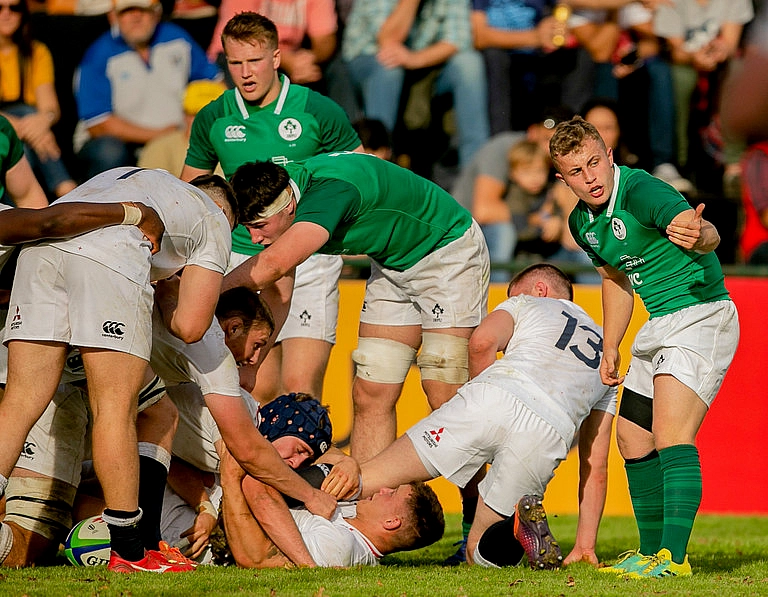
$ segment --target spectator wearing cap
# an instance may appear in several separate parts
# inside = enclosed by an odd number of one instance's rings
[[[518,236],[508,201],[508,195],[513,188],[510,182],[510,168],[509,153],[511,148],[521,140],[532,141],[541,146],[548,155],[548,143],[558,123],[569,118],[571,114],[566,108],[557,107],[545,111],[537,121],[529,125],[525,132],[509,131],[495,135],[479,149],[469,164],[462,169],[450,192],[455,199],[470,211],[484,233],[492,263],[506,263],[512,259],[517,245]],[[502,270],[492,270],[491,282],[504,282],[508,280],[508,273]]]
[[[188,82],[205,79],[216,80],[222,76],[217,67],[208,60],[203,49],[180,27],[161,21],[162,8],[158,0],[115,0],[114,8],[110,15],[111,29],[96,40],[86,52],[75,76],[75,93],[80,121],[75,131],[74,146],[83,167],[83,174],[88,178],[110,168],[136,164],[136,150],[153,139],[181,127],[184,121],[182,99]]]
[[[184,114],[184,122],[182,126],[149,141],[139,152],[138,166],[145,168],[158,168],[163,169],[179,177],[183,169],[191,133],[191,128],[195,115],[206,105],[220,96],[227,88],[222,81],[200,80],[188,84],[185,91],[182,105]],[[215,173],[224,176],[220,166],[216,167]]]

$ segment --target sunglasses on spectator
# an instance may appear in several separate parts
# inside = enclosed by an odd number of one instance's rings
[[[2,12],[2,10],[6,8],[10,10],[11,12],[16,13],[21,13],[24,9],[24,8],[21,3],[16,3],[18,4],[0,4],[0,12]]]

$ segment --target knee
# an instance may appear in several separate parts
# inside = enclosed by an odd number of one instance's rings
[[[369,382],[384,384],[400,384],[404,382],[416,355],[416,350],[409,345],[393,340],[383,338],[361,337],[358,342],[358,347],[352,352],[352,359],[356,367],[355,374],[358,379]]]
[[[469,380],[468,365],[468,338],[432,332],[424,332],[421,351],[417,359],[417,364],[420,368],[422,381],[427,380],[432,380],[450,384],[464,384]]]

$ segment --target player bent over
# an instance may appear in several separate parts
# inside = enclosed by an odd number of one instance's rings
[[[572,286],[566,275],[549,264],[536,264],[520,272],[509,285],[508,298],[484,319],[469,339],[470,380],[449,401],[414,426],[378,456],[362,465],[363,496],[412,480],[428,480],[441,475],[463,488],[486,463],[493,463],[480,485],[478,504],[467,542],[467,562],[487,566],[517,565],[525,556],[533,568],[557,568],[562,562],[561,549],[550,533],[541,501],[546,488],[560,462],[565,459],[578,431],[580,467],[579,492],[579,517],[575,546],[563,563],[585,560],[597,566],[595,545],[606,494],[608,452],[612,421],[616,406],[616,389],[603,386],[598,369],[602,352],[602,329],[573,301]],[[496,360],[498,350],[505,354]]]
[[[3,442],[0,454],[0,487],[3,491],[30,429],[54,397],[70,345],[81,349],[93,415],[93,451],[95,467],[104,491],[107,508],[103,516],[109,525],[118,565],[142,569],[144,550],[137,524],[142,515],[138,507],[138,456],[135,424],[137,401],[151,347],[152,280],[164,279],[183,268],[177,307],[163,316],[170,331],[188,343],[199,340],[210,325],[229,255],[231,229],[235,222],[227,183],[219,178],[205,181],[205,192],[162,171],[119,168],[94,177],[58,201],[100,203],[139,199],[157,211],[165,225],[164,240],[155,255],[140,231],[130,225],[89,232],[73,239],[42,242],[22,248],[12,291],[5,339],[8,345],[8,379],[0,410],[0,436]]]
[[[368,255],[372,261],[360,322],[358,347],[352,355],[357,367],[353,387],[354,415],[351,440],[352,456],[363,463],[396,439],[396,403],[413,360],[420,366],[423,387],[432,408],[440,407],[467,379],[467,340],[486,312],[490,262],[485,241],[469,213],[437,185],[391,163],[363,153],[333,153],[281,166],[266,161],[240,166],[231,180],[237,196],[239,213],[254,242],[267,247],[225,276],[225,287],[244,284],[259,290],[288,273],[314,253]]]

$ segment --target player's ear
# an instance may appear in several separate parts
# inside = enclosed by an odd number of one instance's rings
[[[535,296],[542,297],[546,297],[548,294],[548,287],[545,282],[541,281],[537,281],[534,286]]]
[[[400,518],[396,516],[388,518],[383,521],[383,526],[386,530],[390,531],[394,531],[398,529],[402,526],[402,522]]]

